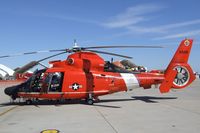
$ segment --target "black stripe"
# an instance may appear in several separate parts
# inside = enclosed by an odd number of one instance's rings
[[[0,56],[0,58],[3,58],[10,57],[10,55],[5,55],[7,56]]]
[[[39,53],[37,52],[26,52],[28,53],[23,53],[24,55],[33,54]]]

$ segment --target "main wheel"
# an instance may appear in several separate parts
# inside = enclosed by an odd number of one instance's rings
[[[92,105],[93,105],[94,101],[93,99],[87,99],[87,104]]]

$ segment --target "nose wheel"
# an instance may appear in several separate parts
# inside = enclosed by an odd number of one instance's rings
[[[24,102],[28,105],[31,105],[32,104],[32,100],[29,99]]]

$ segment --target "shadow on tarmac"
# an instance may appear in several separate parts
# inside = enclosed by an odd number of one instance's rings
[[[55,106],[59,106],[71,104],[88,104],[83,100],[37,100],[39,101],[34,101],[32,104],[28,105],[24,102],[13,102],[1,103],[0,106],[1,107],[17,105],[20,106],[35,106],[39,108],[39,106],[48,106],[52,105]],[[160,100],[170,100],[177,99],[177,97],[161,97],[145,96],[132,96],[131,98],[125,99],[103,99],[97,102],[96,103],[95,101],[93,106],[105,107],[114,108],[122,108],[118,106],[103,105],[101,104],[95,104],[98,103],[102,103],[115,102],[132,101],[138,100],[142,101],[146,103],[159,103]]]
[[[159,100],[164,100],[177,99],[177,97],[160,97],[146,96],[133,96],[131,97],[135,99],[133,100],[138,100],[148,103],[159,103]]]

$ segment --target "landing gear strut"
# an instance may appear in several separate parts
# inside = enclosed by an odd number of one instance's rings
[[[92,93],[89,93],[88,98],[86,100],[87,104],[92,105],[93,105],[94,102]]]

